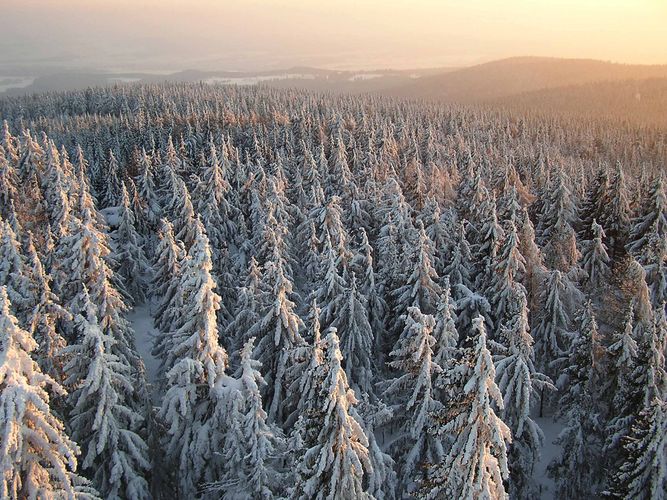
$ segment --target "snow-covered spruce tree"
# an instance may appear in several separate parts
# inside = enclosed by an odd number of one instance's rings
[[[9,158],[7,153],[4,149],[0,148],[0,217],[8,219],[10,206],[14,203],[18,196],[18,177],[14,162]]]
[[[486,345],[486,330],[483,317],[479,316],[473,320],[475,344],[469,358],[461,362],[468,363],[473,367],[469,378],[465,384],[461,398],[454,407],[438,416],[439,424],[433,432],[442,437],[451,435],[455,441],[443,461],[430,467],[420,490],[420,496],[431,499],[440,498],[473,498],[504,499],[508,498],[503,482],[509,478],[507,455],[507,444],[511,442],[511,431],[495,413],[493,405],[503,410],[503,400],[499,389],[495,382],[495,370],[491,355]]]
[[[319,281],[319,285],[313,293],[313,297],[321,307],[321,314],[320,321],[324,328],[331,326],[334,320],[340,316],[340,312],[343,305],[344,293],[347,286],[348,275],[343,267],[340,257],[333,246],[331,239],[327,232],[325,237],[323,250],[320,257]]]
[[[382,347],[385,335],[385,315],[388,308],[383,296],[383,291],[376,280],[376,273],[374,269],[374,265],[373,248],[369,242],[367,232],[362,228],[359,233],[360,235],[360,243],[358,249],[351,262],[351,268],[359,278],[360,282],[360,290],[366,301],[366,308],[375,340],[375,344],[378,349],[380,355],[383,351]]]
[[[155,251],[151,289],[153,298],[157,302],[157,306],[153,315],[155,327],[164,333],[170,332],[182,318],[179,317],[181,308],[180,302],[181,298],[180,289],[181,266],[186,256],[185,250],[180,241],[175,240],[172,224],[162,218],[158,235],[158,244]],[[156,342],[154,355],[162,358],[166,354],[166,350],[156,347],[163,341],[161,336]]]
[[[480,216],[479,227],[477,228],[476,241],[474,256],[478,273],[475,283],[478,289],[485,289],[490,286],[495,275],[495,266],[501,245],[505,239],[504,231],[498,221],[496,210],[495,196],[489,193],[480,208]]]
[[[280,255],[276,255],[274,259],[267,262],[264,266],[262,277],[261,318],[249,331],[249,335],[258,338],[255,356],[264,368],[267,384],[265,403],[269,410],[269,418],[281,420],[285,417],[283,413],[287,409],[283,407],[282,402],[288,382],[285,377],[290,364],[293,349],[305,343],[299,332],[303,326],[303,322],[296,312],[296,305],[291,299],[293,295],[293,285],[291,281],[286,275]]]
[[[525,260],[519,250],[519,241],[514,223],[510,222],[507,234],[492,264],[493,271],[489,280],[490,292],[488,293],[493,310],[493,317],[496,324],[501,325],[512,319],[510,303],[514,296],[514,289],[518,287],[522,288],[521,279],[525,273]]]
[[[134,333],[131,326],[124,315],[128,308],[121,294],[116,287],[118,282],[109,264],[110,251],[107,245],[107,236],[99,229],[90,208],[83,208],[83,220],[71,218],[70,230],[58,249],[59,262],[58,271],[61,293],[63,297],[63,305],[74,315],[85,312],[83,308],[85,304],[83,291],[85,287],[92,303],[96,305],[96,312],[98,324],[105,335],[109,335],[117,341],[111,347],[111,352],[132,367],[132,376],[136,390],[137,404],[135,410],[142,405],[146,395],[145,373],[143,363],[135,348]],[[68,332],[74,340],[72,332]]]
[[[203,226],[199,220],[195,220],[194,241],[182,266],[180,284],[182,299],[182,320],[179,327],[170,333],[170,342],[165,356],[166,388],[159,414],[168,429],[163,441],[167,462],[171,465],[178,494],[182,496],[194,494],[203,481],[214,479],[215,474],[212,456],[216,437],[210,434],[222,431],[206,425],[215,405],[221,402],[220,398],[210,394],[223,375],[227,365],[227,353],[219,346],[216,316],[220,300],[215,291],[215,283],[210,274],[212,267],[209,245]],[[202,445],[202,433],[207,436],[206,446]]]
[[[399,317],[407,313],[408,308],[414,306],[425,314],[435,315],[440,295],[442,291],[438,283],[439,278],[433,266],[432,256],[433,254],[432,243],[428,237],[420,220],[418,226],[418,237],[415,243],[416,247],[413,253],[412,264],[412,272],[407,278],[404,284],[393,292],[394,310]]]
[[[138,169],[138,174],[135,180],[137,186],[137,190],[140,197],[144,204],[144,219],[153,227],[157,227],[161,216],[162,210],[160,204],[159,196],[156,185],[154,168],[152,158],[146,153],[145,149],[142,148]]]
[[[654,310],[662,306],[667,300],[667,235],[660,235],[656,222],[648,235],[648,242],[643,251],[642,260],[644,263],[646,274],[646,281],[649,287],[651,303]]]
[[[309,420],[307,427],[315,431],[310,439],[301,440],[306,450],[300,457],[296,467],[296,483],[290,494],[290,498],[309,499],[341,499],[346,500],[370,498],[364,486],[364,475],[373,473],[369,458],[368,439],[354,411],[357,400],[353,390],[349,387],[345,373],[341,365],[342,356],[339,347],[338,335],[331,329],[324,340],[324,350],[322,364],[319,368],[321,375],[321,383],[318,396],[310,401],[303,418],[297,425],[297,429],[302,429],[306,426],[303,420]]]
[[[539,370],[552,378],[556,378],[560,364],[563,358],[570,335],[570,319],[564,306],[562,297],[566,292],[565,278],[560,271],[554,270],[549,275],[542,295],[544,305],[539,317],[538,323],[534,330],[535,348],[535,357]]]
[[[187,251],[194,242],[196,235],[194,229],[196,217],[188,189],[183,179],[177,178],[175,182],[175,190],[167,207],[167,214],[173,214],[173,219],[174,231],[177,239],[183,242]]]
[[[361,392],[370,395],[374,393],[373,383],[374,373],[374,359],[373,354],[374,338],[372,329],[368,319],[365,299],[360,293],[357,287],[356,276],[352,273],[350,285],[345,291],[339,312],[332,324],[339,334],[345,370],[349,384],[357,392]]]
[[[456,306],[451,294],[448,277],[444,277],[443,290],[439,301],[435,318],[435,324],[433,332],[433,336],[435,340],[435,344],[433,348],[433,359],[435,363],[445,370],[454,362],[457,356],[457,348],[459,341],[459,335],[456,325]]]
[[[634,309],[631,305],[626,315],[623,328],[614,334],[613,343],[606,349],[609,357],[610,387],[606,390],[609,409],[609,413],[605,431],[606,438],[604,446],[606,461],[613,466],[622,464],[625,458],[622,448],[623,441],[629,432],[636,416],[635,411],[635,406],[639,398],[635,377],[637,365],[638,346],[633,334],[634,324]]]
[[[64,351],[70,360],[65,367],[67,387],[71,388],[68,400],[71,407],[68,424],[73,430],[72,436],[82,448],[82,469],[88,472],[97,490],[106,498],[150,498],[146,476],[150,468],[147,445],[138,433],[142,426],[142,416],[133,410],[133,384],[130,366],[111,353],[113,344],[119,341],[102,332],[97,323],[95,306],[88,300],[76,318],[77,343],[68,346]],[[84,285],[84,301],[89,298]]]
[[[62,168],[60,155],[54,143],[50,140],[47,151],[47,158],[42,179],[42,187],[45,204],[44,204],[51,228],[56,238],[61,238],[67,230],[67,220],[69,216],[70,202],[68,196],[68,187],[65,177],[66,175]]]
[[[507,350],[496,362],[496,379],[504,401],[503,420],[511,430],[513,439],[509,451],[510,474],[509,485],[509,492],[513,498],[533,498],[536,493],[536,487],[533,479],[535,466],[539,459],[544,436],[538,425],[530,416],[534,398],[541,391],[547,389],[555,389],[548,378],[536,370],[534,365],[533,340],[529,330],[527,299],[523,287],[515,282],[509,302],[508,310],[512,319],[505,324],[501,331],[500,338]]]
[[[630,230],[628,249],[631,253],[643,263],[642,257],[644,247],[649,243],[650,233],[655,233],[664,238],[667,237],[667,194],[665,189],[663,176],[661,174],[655,181],[651,189],[648,203],[642,208],[641,212],[632,222],[632,226]]]
[[[667,402],[663,399],[655,398],[642,410],[629,438],[624,446],[628,458],[614,475],[610,491],[606,492],[611,498],[618,498],[644,500],[664,500],[667,496]]]
[[[443,443],[440,436],[428,432],[434,426],[432,414],[441,411],[442,405],[435,394],[434,381],[442,372],[442,368],[433,361],[433,351],[437,340],[432,336],[435,323],[433,316],[423,314],[417,306],[410,306],[406,314],[401,318],[405,325],[403,332],[390,355],[392,361],[387,364],[396,371],[397,376],[384,384],[383,399],[389,402],[393,411],[394,418],[388,422],[387,430],[394,437],[390,447],[393,456],[400,457],[400,478],[401,490],[407,494],[415,492],[416,483],[422,479],[421,469],[425,463],[439,463],[444,457]]]
[[[252,358],[252,352],[254,348],[254,337],[245,343],[240,353],[240,367],[234,384],[230,384],[233,394],[229,396],[229,411],[224,443],[224,448],[221,452],[224,457],[225,464],[222,478],[206,487],[207,491],[223,492],[224,498],[247,498],[268,499],[273,498],[280,482],[280,474],[273,464],[284,443],[279,431],[267,422],[267,415],[262,406],[260,387],[265,384],[260,372],[261,364]]]
[[[121,201],[121,193],[123,185],[122,177],[123,173],[117,159],[112,150],[108,151],[108,160],[102,173],[102,177],[99,185],[103,187],[103,195],[100,201],[102,207],[106,208],[119,206]]]
[[[472,269],[472,256],[470,246],[467,239],[466,232],[466,225],[464,221],[456,223],[456,235],[455,239],[457,243],[453,248],[450,263],[446,266],[444,271],[445,275],[449,277],[450,284],[455,292],[455,297],[458,298],[457,291],[458,285],[463,285],[469,289],[473,288],[471,275]]]
[[[543,246],[546,264],[550,268],[559,270],[567,273],[579,260],[576,237],[572,224],[575,218],[576,208],[571,191],[567,184],[564,171],[560,167],[556,172],[547,193],[547,198],[539,218],[540,223],[536,230],[538,240]]]
[[[449,229],[443,220],[444,218],[441,212],[439,204],[434,198],[429,197],[418,218],[423,224],[427,235],[433,243],[434,249],[434,266],[439,276],[443,275],[446,264],[446,259],[449,253],[449,249],[452,244],[451,237],[448,230]]]
[[[210,138],[208,155],[203,162],[202,179],[196,190],[196,195],[198,202],[198,211],[208,235],[213,249],[222,249],[233,239],[235,231],[232,216],[232,208],[228,200],[228,193],[231,188],[223,172],[216,148]]]
[[[13,314],[17,317],[23,326],[27,325],[28,316],[33,306],[32,285],[27,274],[26,266],[21,251],[20,245],[12,228],[8,222],[0,219],[0,286],[5,286],[10,301],[11,301]]]
[[[228,343],[234,348],[239,348],[243,347],[250,337],[248,332],[260,321],[261,305],[261,271],[254,257],[251,256],[243,283],[237,290],[237,297],[234,309],[234,316],[231,322],[226,327],[225,332]]]
[[[591,239],[582,243],[583,249],[581,257],[581,265],[582,269],[586,274],[589,286],[594,288],[603,284],[608,276],[610,260],[604,241],[606,236],[602,227],[594,219],[590,229]]]
[[[592,239],[591,229],[594,220],[602,220],[608,198],[609,180],[608,165],[602,165],[598,167],[596,176],[588,185],[587,190],[579,207],[578,216],[579,221],[578,238],[581,241],[587,241]]]
[[[62,324],[68,323],[72,318],[71,314],[61,306],[59,298],[51,291],[50,278],[45,272],[29,234],[25,250],[31,283],[35,300],[35,304],[28,319],[29,329],[38,345],[34,355],[42,371],[62,385],[63,380],[63,354],[62,350],[65,346],[66,342],[62,335],[63,331]]]
[[[610,183],[608,194],[608,199],[605,205],[605,211],[599,222],[605,229],[607,238],[606,242],[611,261],[615,261],[625,253],[625,248],[628,238],[628,230],[630,226],[630,204],[626,184],[624,171],[620,163],[617,163],[615,171]]]
[[[112,236],[114,247],[113,257],[117,265],[116,275],[122,279],[124,288],[129,294],[134,303],[140,304],[146,301],[147,283],[149,279],[147,275],[150,269],[141,238],[135,227],[135,215],[131,207],[127,191],[123,184],[121,191],[119,210],[119,224]]]
[[[4,498],[93,498],[97,492],[85,486],[87,482],[76,474],[78,447],[66,434],[63,423],[54,416],[50,408],[47,387],[56,394],[65,395],[65,390],[47,375],[43,374],[30,355],[37,348],[37,344],[27,331],[21,328],[10,310],[11,306],[6,287],[2,285],[0,292],[0,449],[0,496]]]

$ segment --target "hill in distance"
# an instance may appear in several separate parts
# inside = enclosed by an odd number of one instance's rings
[[[395,96],[417,99],[433,99],[450,102],[465,103],[476,103],[492,101],[506,97],[534,91],[601,82],[612,82],[632,80],[643,80],[655,78],[667,78],[667,65],[627,65],[587,59],[567,59],[536,57],[516,57],[486,63],[441,74],[423,77],[392,89],[388,93]]]

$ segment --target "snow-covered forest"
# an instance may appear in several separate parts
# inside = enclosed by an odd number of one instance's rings
[[[667,201],[664,175],[667,141],[664,131],[627,124],[361,96],[331,96],[298,91],[183,84],[119,86],[0,100],[0,173],[0,498],[452,499],[619,498],[664,499],[667,488],[667,416],[665,360],[667,337]],[[542,479],[537,466],[546,447],[554,452]],[[560,432],[547,440],[539,425],[553,420]]]

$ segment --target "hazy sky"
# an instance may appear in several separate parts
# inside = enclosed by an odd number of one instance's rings
[[[659,0],[261,0],[0,0],[0,66],[35,63],[118,69],[167,70],[190,68],[213,69],[263,69],[303,64],[335,68],[401,68],[464,65],[515,55],[536,55],[592,58],[632,63],[667,63],[667,0]]]

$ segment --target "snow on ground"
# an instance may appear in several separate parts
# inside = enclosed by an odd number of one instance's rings
[[[143,359],[146,371],[147,382],[151,385],[153,397],[154,401],[157,395],[154,384],[156,380],[160,362],[157,358],[153,357],[151,352],[157,331],[153,326],[153,319],[150,312],[150,305],[146,304],[135,307],[127,316],[128,322],[130,322],[135,333],[135,338],[136,348],[139,354]]]
[[[292,79],[307,80],[312,80],[317,77],[313,74],[290,74],[280,74],[244,77],[213,77],[203,80],[208,84],[224,84],[247,85],[254,85],[266,81],[288,80]]]
[[[0,76],[0,93],[4,92],[10,89],[17,88],[24,88],[30,85],[35,82],[35,77],[9,76]]]
[[[107,79],[112,83],[132,83],[137,82],[141,80],[141,78],[137,77],[111,77]]]
[[[561,447],[553,443],[563,428],[562,422],[555,422],[551,416],[545,417],[533,417],[536,422],[544,433],[544,445],[541,451],[541,457],[535,468],[535,479],[540,489],[539,500],[551,500],[555,498],[554,483],[552,479],[547,476],[546,469],[553,459],[561,453]]]
[[[347,80],[349,81],[362,81],[374,79],[383,77],[384,75],[380,73],[359,73],[361,74],[356,74],[352,76]]]

